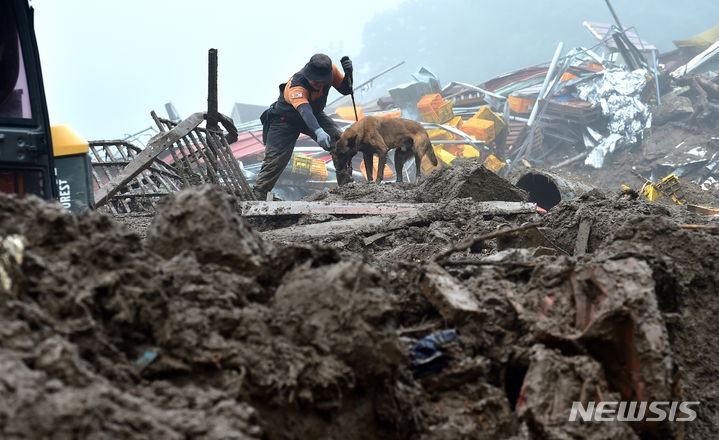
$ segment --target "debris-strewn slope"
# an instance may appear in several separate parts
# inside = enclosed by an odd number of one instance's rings
[[[681,229],[678,224],[708,220],[656,205],[593,193],[553,208],[548,215],[478,216],[468,198],[445,199],[446,208],[377,238],[373,230],[302,244],[269,241],[235,214],[230,198],[211,186],[170,195],[143,240],[107,217],[93,212],[78,218],[42,201],[0,196],[1,265],[0,340],[0,435],[4,438],[48,437],[346,439],[571,438],[709,438],[717,435],[716,351],[719,238],[704,230]],[[698,400],[698,420],[684,423],[584,423],[567,421],[573,400]],[[446,261],[431,262],[432,256],[461,239],[527,222],[537,223],[538,228],[478,244]],[[428,334],[454,328],[458,336],[435,357],[420,362],[409,348]],[[578,225],[587,215],[593,219],[586,255],[573,257]],[[342,191],[385,194],[389,191],[418,191],[411,186],[368,185]]]

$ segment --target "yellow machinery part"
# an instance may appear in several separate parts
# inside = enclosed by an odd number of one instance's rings
[[[52,126],[51,131],[54,157],[78,154],[85,154],[89,152],[89,144],[85,139],[69,126],[65,125],[60,125],[56,126]]]

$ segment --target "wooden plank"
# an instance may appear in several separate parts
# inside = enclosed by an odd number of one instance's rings
[[[423,221],[425,212],[435,209],[443,209],[441,204],[357,204],[352,208],[360,208],[356,205],[370,205],[375,208],[380,205],[387,205],[384,212],[375,212],[364,217],[282,228],[263,232],[263,236],[269,239],[280,241],[289,241],[308,240],[346,235],[346,233],[371,235],[366,243],[367,246],[377,239],[381,238],[382,233],[388,233],[394,230],[405,228],[412,222]],[[481,202],[482,208],[476,211],[486,215],[491,210],[491,215],[513,214],[519,212],[536,212],[536,205],[532,203],[516,202]],[[265,207],[279,204],[300,203],[310,203],[327,206],[331,204],[321,202],[240,202],[242,211],[252,209],[261,212]],[[283,205],[296,211],[300,212],[309,208],[299,206]],[[404,211],[389,212],[389,206],[394,206],[395,209],[415,208]],[[507,204],[517,205],[514,211],[507,210]],[[329,209],[336,209],[338,204],[332,204]],[[349,215],[346,211],[335,215]],[[279,213],[274,215],[299,215]],[[519,211],[520,206],[524,211]],[[356,210],[351,214],[357,214]]]
[[[710,216],[719,216],[719,208],[710,207],[706,206],[699,205],[687,204],[688,210],[692,212]]]
[[[416,214],[419,209],[435,207],[435,204],[386,203],[388,204],[368,203],[334,202],[333,203],[321,202],[291,201],[248,201],[240,203],[241,213],[246,216],[271,216],[294,215],[322,214],[339,215],[380,215],[385,214],[408,213]]]
[[[268,231],[262,232],[262,236],[269,239],[277,241],[287,241],[294,242],[301,241],[306,239],[327,238],[343,235],[350,233],[353,234],[372,233],[378,230],[389,230],[396,229],[405,225],[413,217],[403,214],[399,214],[394,219],[381,216],[373,216],[342,220],[332,221],[307,225],[289,227]]]
[[[239,203],[242,215],[249,216],[270,216],[293,215],[321,214],[342,215],[382,215],[404,213],[415,215],[423,211],[441,208],[443,204],[433,203],[370,203],[336,202],[279,201],[247,201]],[[491,201],[487,202],[475,202],[473,207],[479,215],[501,215],[536,212],[536,204],[528,202],[516,202]]]

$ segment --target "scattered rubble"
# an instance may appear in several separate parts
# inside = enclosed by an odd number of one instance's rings
[[[711,290],[717,283],[717,238],[711,218],[687,212],[683,207],[592,192],[557,205],[548,213],[477,215],[471,190],[445,194],[444,206],[397,228],[346,231],[339,235],[293,242],[266,240],[274,232],[267,222],[260,233],[238,215],[230,196],[218,188],[205,186],[171,195],[160,207],[144,239],[99,212],[78,217],[37,199],[0,196],[0,225],[6,236],[22,242],[21,258],[1,259],[11,285],[3,285],[0,312],[5,323],[0,353],[6,373],[0,400],[4,437],[28,438],[44,432],[92,435],[227,438],[535,438],[546,435],[561,438],[705,438],[716,435],[715,353],[710,348],[719,305]],[[698,400],[696,421],[679,423],[602,423],[568,422],[568,412],[574,400]],[[431,199],[432,178],[421,184],[350,185],[325,194],[326,199],[356,201],[368,197],[417,201],[419,191]],[[441,362],[418,375],[409,349],[431,334],[451,330],[455,340],[442,339]],[[439,171],[437,181],[452,180],[469,189],[483,168],[460,167]],[[591,217],[585,252],[573,257],[583,220]],[[497,177],[497,189],[524,199],[524,193]],[[709,229],[681,229],[687,223],[703,225]]]
[[[359,114],[422,119],[441,165],[421,164],[426,178],[418,183],[412,171],[388,169],[384,173],[407,173],[409,183],[364,184],[359,161],[354,182],[337,188],[327,154],[303,138],[276,192],[289,202],[254,201],[250,188],[263,151],[257,122],[235,127],[216,111],[173,122],[152,115],[161,132],[144,150],[122,141],[92,141],[96,200],[105,207],[76,216],[51,203],[0,195],[0,421],[1,438],[56,438],[361,439],[665,439],[716,438],[719,434],[719,387],[716,382],[719,266],[719,74],[715,69],[719,42],[677,41],[678,52],[663,54],[619,24],[584,23],[599,45],[564,52],[560,43],[551,64],[525,68],[474,85],[454,81],[445,86],[422,67],[411,83],[397,87]],[[570,420],[573,403],[608,402],[696,402],[696,420],[686,422],[636,420],[607,423]]]

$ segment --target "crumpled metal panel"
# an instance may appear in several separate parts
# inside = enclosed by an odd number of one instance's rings
[[[644,130],[651,127],[652,116],[648,107],[640,100],[640,96],[647,83],[648,72],[642,68],[631,72],[618,68],[612,68],[604,71],[593,79],[576,84],[579,98],[600,106],[603,115],[611,117],[608,126],[610,136],[590,153],[584,163],[597,168],[602,168],[605,155],[619,147],[637,142]]]

